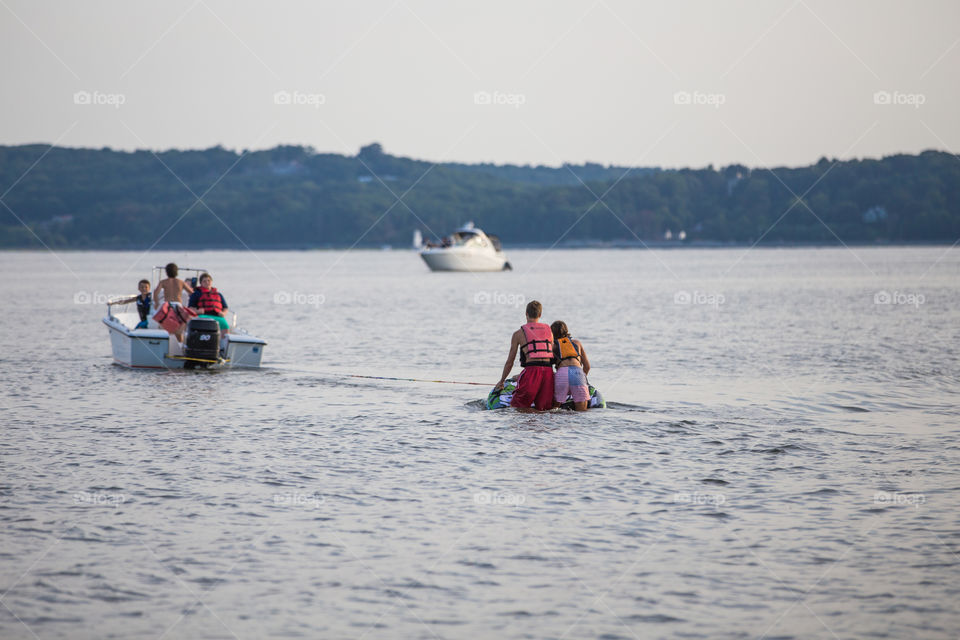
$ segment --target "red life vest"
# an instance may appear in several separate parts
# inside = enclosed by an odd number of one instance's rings
[[[200,294],[197,305],[201,312],[206,314],[223,315],[222,299],[216,288],[212,287],[208,289],[201,287],[197,287]]]
[[[530,363],[530,366],[552,366],[553,352],[553,336],[550,327],[543,323],[527,323],[521,326],[526,342],[520,347],[520,359],[522,368],[528,366],[528,360],[543,360],[543,363]]]
[[[193,310],[176,304],[172,305],[166,302],[163,304],[153,317],[161,327],[170,333],[177,333],[184,324],[197,315]]]

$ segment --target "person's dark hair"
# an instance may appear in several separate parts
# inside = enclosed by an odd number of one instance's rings
[[[175,278],[178,274],[178,268],[176,264],[171,262],[171,263],[167,264],[165,268],[166,273],[168,277]]]
[[[138,282],[138,286],[141,284],[147,284],[148,286],[150,285],[150,281],[146,279],[142,279]]]
[[[199,277],[197,281],[198,283],[202,283],[203,279],[206,278],[210,278],[212,283],[212,277],[209,273],[205,272],[199,276]]]
[[[529,318],[540,318],[542,313],[542,306],[540,302],[533,300],[527,304],[526,309],[526,316]]]
[[[557,340],[564,337],[569,337],[569,331],[567,325],[562,321],[557,320],[553,322],[550,326],[554,339]]]

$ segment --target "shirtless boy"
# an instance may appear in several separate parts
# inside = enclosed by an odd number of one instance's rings
[[[153,297],[155,306],[158,306],[162,304],[161,300],[165,302],[169,302],[171,306],[177,305],[182,307],[182,294],[184,290],[189,294],[193,293],[192,287],[184,281],[178,278],[178,266],[174,263],[170,263],[166,265],[165,270],[168,277],[160,281],[155,288]],[[182,342],[184,327],[181,327],[176,336],[178,340]],[[163,293],[162,300],[158,294],[162,291]]]
[[[165,270],[168,277],[159,282],[154,292],[154,300],[158,300],[158,292],[163,291],[162,300],[171,304],[178,304],[182,305],[182,294],[184,290],[189,294],[193,293],[192,287],[184,281],[178,278],[178,266],[174,263],[170,263],[166,265]]]

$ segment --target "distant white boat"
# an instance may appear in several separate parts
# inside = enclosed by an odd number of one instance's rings
[[[420,252],[421,257],[432,271],[467,271],[471,272],[508,270],[512,268],[503,253],[499,239],[495,236],[485,234],[482,230],[474,226],[472,222],[468,223],[453,233],[442,246],[426,244]]]
[[[416,250],[420,250],[423,246],[423,240],[421,231],[418,229],[413,232],[412,246]]]

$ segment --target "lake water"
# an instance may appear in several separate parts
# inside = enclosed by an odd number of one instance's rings
[[[960,621],[960,249],[924,248],[509,251],[513,273],[431,274],[413,252],[0,253],[2,423],[0,500],[0,638],[957,638]],[[112,364],[102,299],[131,291],[152,266],[170,261],[209,269],[246,329],[268,340],[262,371],[180,372],[130,371]],[[561,318],[584,344],[594,367],[589,378],[617,409],[532,415],[473,408],[488,387],[354,378],[347,374],[495,383],[528,299],[543,302],[547,322]]]

